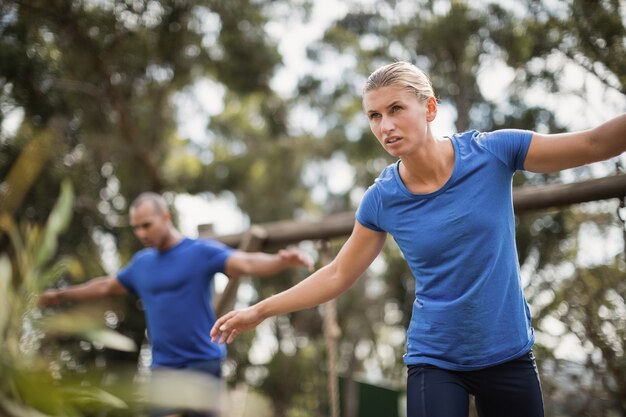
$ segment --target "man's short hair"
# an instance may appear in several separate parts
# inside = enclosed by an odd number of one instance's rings
[[[160,195],[156,193],[152,192],[143,192],[136,197],[130,205],[130,209],[135,209],[145,202],[149,202],[153,205],[155,214],[159,214],[168,213],[169,209],[166,200]]]

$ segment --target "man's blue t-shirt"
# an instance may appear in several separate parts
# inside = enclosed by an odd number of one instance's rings
[[[357,222],[371,230],[387,232],[393,236],[404,256],[416,280],[416,288],[404,359],[406,364],[430,364],[450,370],[473,370],[496,365],[516,358],[528,352],[534,343],[530,312],[522,292],[515,241],[515,224],[512,199],[512,178],[515,171],[522,169],[533,132],[518,130],[501,130],[488,133],[473,131],[451,136],[455,157],[454,168],[450,179],[438,190],[428,194],[413,194],[404,185],[399,175],[399,161],[387,167],[365,194],[356,214]]]
[[[210,331],[216,319],[211,303],[211,284],[215,273],[224,272],[226,260],[234,250],[218,242],[210,240],[196,240],[186,238],[170,249],[162,251],[149,247],[138,252],[127,266],[116,275],[122,285],[141,299],[144,306],[149,336],[152,348],[152,366],[183,367],[192,362],[223,358],[225,354],[224,346],[211,342]]]

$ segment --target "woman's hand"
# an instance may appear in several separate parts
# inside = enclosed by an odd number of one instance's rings
[[[293,287],[286,290],[245,309],[229,312],[217,320],[210,333],[213,342],[224,343],[231,343],[239,333],[252,329],[269,317],[280,315],[313,307],[335,298],[352,286],[366,270],[383,248],[386,237],[386,232],[378,232],[367,228],[356,222],[352,233],[334,260],[329,264],[323,267]],[[285,250],[278,254],[281,264],[298,265],[309,265],[308,256],[296,250]],[[229,259],[242,257],[233,255]]]
[[[231,311],[218,319],[211,330],[210,335],[213,342],[217,342],[221,344],[225,342],[229,345],[240,333],[254,328],[265,319],[257,310],[254,305],[245,309]]]

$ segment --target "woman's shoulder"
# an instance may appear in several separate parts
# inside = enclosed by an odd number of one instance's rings
[[[532,131],[520,129],[497,129],[489,131],[469,130],[464,132],[451,135],[450,138],[461,146],[468,145],[477,145],[484,148],[490,148],[494,146],[499,147],[507,143],[526,142],[532,135]]]
[[[386,181],[391,179],[395,176],[394,175],[398,168],[399,161],[396,161],[386,166],[381,172],[375,181],[375,182]]]
[[[370,186],[369,190],[385,188],[395,183],[395,176],[398,169],[399,160],[388,165],[382,170],[378,176]]]
[[[485,140],[489,140],[512,137],[531,135],[533,131],[522,129],[506,128],[504,129],[497,129],[488,131],[470,130],[450,135],[449,137],[462,141],[476,141],[480,142]]]
[[[485,134],[485,132],[473,129],[474,130],[468,130],[463,132],[459,132],[446,136],[447,137],[454,141],[465,143],[477,140],[481,135]]]

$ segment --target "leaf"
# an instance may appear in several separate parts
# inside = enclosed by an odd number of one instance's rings
[[[71,218],[74,198],[73,188],[69,180],[62,181],[60,194],[54,206],[48,219],[46,227],[51,232],[57,235],[66,229]]]
[[[62,390],[67,402],[75,405],[78,409],[90,412],[101,412],[104,408],[109,409],[124,409],[128,408],[128,404],[121,399],[106,391],[97,387],[90,387],[86,388],[76,387],[64,387]]]
[[[15,224],[12,218],[9,214],[4,212],[0,212],[0,230],[1,230],[8,234],[12,245],[16,253],[20,254],[24,252],[24,246],[23,241],[18,233],[18,229]]]
[[[0,299],[5,300],[0,303],[0,345],[4,343],[5,330],[7,327],[10,314],[10,306],[12,294],[9,294],[12,276],[12,270],[11,263],[7,255],[3,254],[0,258]]]
[[[102,325],[102,318],[100,310],[89,306],[82,306],[65,312],[58,312],[51,316],[45,317],[40,323],[42,328],[46,333],[66,335],[73,335],[97,328]]]
[[[136,351],[137,347],[134,341],[130,338],[103,326],[102,321],[102,310],[88,306],[82,306],[68,312],[55,314],[42,320],[41,325],[42,329],[46,334],[54,336],[58,335],[65,336],[70,335],[80,337],[95,343],[99,343],[108,348],[128,352]]]
[[[54,283],[64,274],[69,271],[71,275],[75,276],[78,275],[83,275],[82,265],[78,261],[73,258],[66,257],[58,261],[50,267],[41,272],[38,278],[37,288],[45,288]]]
[[[41,244],[35,258],[35,265],[40,266],[49,261],[56,251],[58,242],[58,236],[66,229],[69,224],[71,217],[74,199],[73,189],[69,181],[65,180],[61,186],[61,193],[57,201],[50,214],[43,233]]]
[[[57,384],[51,377],[49,373],[41,368],[35,369],[31,366],[27,366],[18,360],[7,366],[8,375],[14,387],[13,395],[19,404],[23,404],[23,411],[29,410],[27,415],[40,415],[39,413],[56,416],[60,415],[67,416],[76,416],[77,413],[72,404],[65,403],[62,399],[61,393]]]
[[[44,414],[30,407],[22,405],[5,396],[0,392],[0,409],[6,411],[10,417],[52,417],[48,414]]]
[[[102,328],[100,329],[90,330],[81,334],[89,341],[99,343],[108,348],[128,352],[133,352],[137,350],[137,347],[134,341],[130,338],[126,336],[107,328]]]

